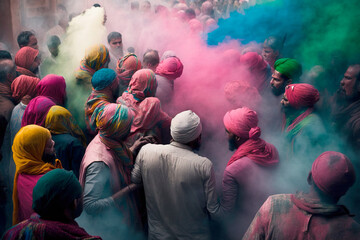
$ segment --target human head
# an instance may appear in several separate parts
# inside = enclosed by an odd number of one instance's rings
[[[201,135],[202,129],[202,125],[199,116],[190,110],[182,112],[178,114],[172,119],[170,128],[170,132],[173,140],[180,143],[190,145],[194,149],[198,149],[200,146]]]
[[[39,55],[39,50],[29,47],[25,46],[18,51],[15,56],[15,62],[16,66],[26,69],[30,71],[35,74],[38,72],[38,68],[41,62],[41,59]]]
[[[206,1],[202,3],[201,8],[201,13],[205,15],[212,16],[214,12],[213,8],[213,4],[209,1]]]
[[[196,14],[194,10],[195,9],[189,8],[185,10],[185,14],[186,18],[188,21],[192,19],[196,18]]]
[[[42,96],[37,96],[30,101],[25,110],[22,118],[21,127],[23,127],[27,125],[34,124],[41,126],[44,126],[47,113],[52,106],[56,105],[53,101],[46,97]]]
[[[99,44],[89,47],[85,52],[85,57],[83,61],[85,62],[85,65],[92,69],[96,71],[102,68],[107,68],[110,60],[109,51],[103,44]]]
[[[311,178],[313,182],[323,193],[332,198],[337,202],[341,196],[345,195],[348,189],[355,183],[356,177],[355,171],[353,166],[351,162],[348,157],[341,153],[332,151],[327,151],[318,156],[313,163],[312,168],[309,174],[308,180],[311,184]]]
[[[78,180],[72,171],[68,171],[63,169],[55,169],[50,171],[41,177],[36,184],[33,190],[33,202],[32,206],[35,212],[39,214],[42,219],[58,221],[72,221],[82,213],[82,188]]]
[[[36,87],[40,80],[39,78],[29,76],[25,75],[20,75],[19,77],[15,78],[11,85],[12,97],[17,101],[25,100],[27,105],[32,98],[36,97],[37,93]]]
[[[22,33],[21,31],[17,38],[17,41],[20,49],[21,48],[26,46],[36,49],[40,48],[38,46],[38,42],[36,37],[35,36],[33,32],[29,31],[23,31]]]
[[[253,139],[255,140],[259,138],[261,134],[261,130],[258,126],[258,118],[256,112],[246,107],[242,107],[228,112],[224,115],[223,122],[228,136],[229,146],[229,150],[233,150],[237,149],[240,145],[249,139]]]
[[[343,93],[347,99],[352,100],[352,99],[356,99],[359,97],[360,93],[360,64],[353,64],[355,65],[350,65],[345,73],[343,78],[340,83],[340,87],[341,93]]]
[[[148,1],[143,1],[141,4],[141,8],[140,6],[141,11],[146,12],[150,12],[151,10],[151,3]]]
[[[60,26],[65,27],[68,25],[69,20],[69,16],[67,10],[65,6],[61,4],[58,4],[56,8],[56,15],[57,21]]]
[[[156,68],[158,65],[160,61],[160,57],[159,56],[158,51],[150,49],[146,51],[143,57],[143,68],[147,68],[153,70],[155,73]]]
[[[98,91],[103,90],[106,88],[110,87],[113,94],[116,94],[118,91],[118,80],[116,74],[116,72],[114,70],[106,68],[104,68],[95,72],[91,80],[92,85],[95,90]]]
[[[130,109],[126,105],[120,104],[111,103],[101,108],[96,118],[96,123],[101,138],[107,138],[115,140],[120,141],[124,140],[128,135],[130,131],[134,115]]]
[[[255,87],[250,86],[246,86],[239,81],[232,81],[225,84],[224,91],[226,99],[236,108],[248,106],[247,107],[254,109],[257,107],[261,105],[262,98],[258,91]]]
[[[0,60],[5,59],[7,59],[12,60],[12,56],[11,56],[10,52],[9,52],[6,50],[0,50]]]
[[[54,154],[54,143],[51,138],[51,135],[49,130],[43,127],[36,125],[28,125],[21,128],[15,136],[12,149],[16,165],[24,165],[27,160],[29,164],[37,164],[40,166],[44,164],[44,156]]]
[[[62,105],[62,107],[65,103],[66,95],[66,83],[64,77],[54,74],[49,74],[45,76],[45,77],[41,79],[37,86],[37,92],[39,96],[44,96],[49,98],[53,100],[57,105]]]
[[[127,91],[134,96],[134,97],[137,101],[141,101],[145,99],[147,97],[154,97],[156,93],[157,86],[157,82],[153,71],[149,69],[142,69],[135,72],[130,81]]]
[[[283,99],[281,100],[281,104],[286,108],[290,107],[294,109],[310,108],[314,106],[316,102],[318,102],[320,97],[319,92],[318,90],[311,85],[309,84],[303,83],[301,84],[291,84],[287,86],[286,87]]]
[[[281,58],[276,61],[274,65],[274,73],[272,74],[272,78],[270,82],[271,88],[274,95],[278,96],[284,93],[285,89],[285,87],[289,84],[296,82],[301,75],[302,73],[302,66],[297,60],[288,58]]]
[[[139,2],[138,1],[135,1],[131,2],[131,10],[139,10]]]
[[[175,57],[170,57],[165,59],[157,66],[156,70],[156,74],[163,76],[170,80],[173,80],[180,77],[182,75],[183,69],[183,65],[179,58]]]
[[[141,62],[137,57],[135,54],[131,53],[125,56],[118,61],[116,69],[119,80],[127,83],[127,85],[130,81],[132,77],[135,72],[141,69]]]
[[[11,60],[7,59],[0,59],[0,83],[7,83],[10,85],[15,78],[16,76],[16,67],[15,63]]]
[[[110,32],[107,37],[108,43],[110,47],[110,51],[111,51],[120,56],[124,55],[123,54],[123,48],[122,35],[118,32]]]
[[[272,66],[279,57],[280,56],[280,52],[282,49],[283,45],[282,41],[278,38],[274,36],[271,36],[266,39],[265,40],[263,44],[262,55],[265,61],[266,61]]]
[[[61,43],[61,41],[59,37],[55,35],[53,35],[49,37],[47,41],[47,46],[49,51],[53,57],[57,57],[59,52],[59,46]]]

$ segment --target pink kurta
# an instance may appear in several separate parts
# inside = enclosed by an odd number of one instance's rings
[[[37,182],[44,174],[38,175],[31,175],[22,173],[18,175],[17,185],[19,204],[19,222],[20,222],[29,218],[30,218],[31,214],[34,213],[32,206],[33,197],[32,196],[33,192],[33,188],[34,188]]]

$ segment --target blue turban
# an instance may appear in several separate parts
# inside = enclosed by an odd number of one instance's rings
[[[111,85],[116,78],[116,73],[114,70],[106,68],[102,68],[94,73],[91,80],[92,85],[95,90],[101,90]]]

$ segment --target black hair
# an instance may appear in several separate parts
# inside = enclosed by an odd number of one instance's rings
[[[118,38],[122,38],[122,37],[121,33],[117,32],[112,32],[108,34],[107,39],[107,40],[110,45],[110,41],[113,39]]]
[[[0,59],[7,59],[12,60],[12,56],[11,56],[10,52],[9,52],[5,50],[0,50]]]
[[[19,48],[26,46],[29,44],[30,38],[32,36],[34,36],[34,33],[30,31],[24,31],[20,32],[20,33],[17,38],[17,43],[18,41]]]

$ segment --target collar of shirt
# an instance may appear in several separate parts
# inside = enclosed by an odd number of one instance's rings
[[[191,147],[187,145],[177,142],[173,140],[172,141],[170,144],[170,145],[181,148],[186,149],[192,151],[193,151]]]

